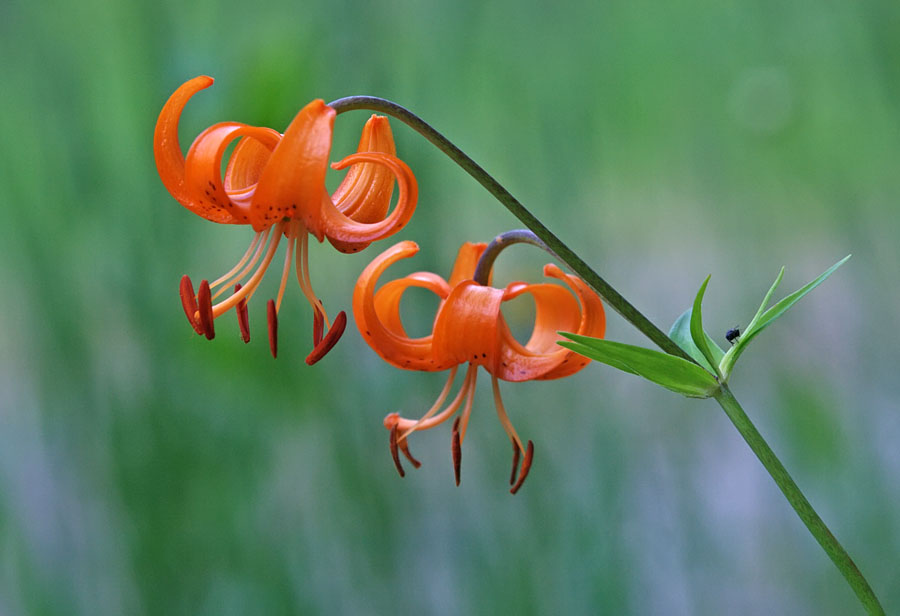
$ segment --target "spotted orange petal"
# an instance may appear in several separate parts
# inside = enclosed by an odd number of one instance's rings
[[[255,193],[252,198],[248,215],[254,230],[262,230],[285,218],[299,218],[320,241],[325,237],[320,214],[323,199],[331,203],[325,187],[327,161],[331,146],[333,124],[336,113],[321,100],[314,100],[299,111],[289,126],[260,174]]]
[[[193,198],[185,182],[185,158],[179,143],[178,128],[181,115],[186,104],[194,94],[212,85],[214,80],[207,76],[198,76],[182,84],[170,97],[164,105],[158,118],[154,133],[154,156],[158,172],[163,183],[172,196],[186,208],[198,215],[216,222],[229,223],[234,221],[229,213],[213,209],[205,208]]]
[[[241,171],[251,157],[255,161],[261,158],[257,150],[249,148],[248,143],[257,143],[261,149],[268,153],[276,148],[281,138],[279,133],[271,129],[230,122],[225,122],[211,126],[199,135],[189,149],[185,166],[185,183],[186,189],[203,216],[211,220],[247,224],[249,220],[248,198],[255,189],[255,185],[245,186],[240,190],[230,191],[221,176],[222,158],[229,145],[236,139],[243,138],[240,150],[236,148],[229,165],[233,176],[235,163]]]
[[[465,280],[455,286],[439,310],[433,330],[434,348],[435,358],[444,363],[454,364],[469,362],[478,365],[491,366],[499,360],[499,347],[498,328],[500,317],[500,309],[504,294],[503,290],[477,284],[471,280]]]

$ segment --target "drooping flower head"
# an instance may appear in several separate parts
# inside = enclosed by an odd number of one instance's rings
[[[513,446],[512,493],[519,489],[529,470],[533,455],[533,445],[530,440],[525,446],[513,427],[502,401],[498,381],[520,381],[562,378],[578,372],[589,362],[586,358],[557,345],[559,330],[602,338],[605,332],[605,314],[599,297],[578,277],[566,274],[553,264],[545,266],[544,275],[565,282],[569,289],[554,283],[529,284],[516,281],[501,289],[477,282],[473,276],[487,244],[465,243],[460,249],[449,281],[430,272],[418,272],[386,283],[376,291],[379,278],[391,264],[414,255],[420,250],[415,242],[405,241],[391,247],[373,260],[358,279],[353,300],[354,318],[365,340],[384,360],[398,368],[427,371],[450,371],[446,384],[433,406],[420,419],[407,419],[394,412],[385,418],[384,425],[390,432],[391,453],[399,473],[405,475],[397,452],[401,450],[415,467],[420,465],[409,452],[407,441],[410,433],[438,426],[463,408],[453,425],[451,446],[457,485],[459,484],[461,451],[473,403],[478,367],[484,367],[491,376],[495,405],[499,419]],[[412,287],[426,288],[441,299],[430,335],[412,339],[405,331],[400,315],[399,307],[403,292]],[[501,312],[502,304],[524,294],[531,294],[536,310],[535,323],[529,341],[523,345],[513,336]],[[444,407],[460,364],[468,364],[461,389],[451,402]],[[517,478],[520,455],[524,456]]]
[[[195,93],[213,84],[213,79],[202,75],[182,84],[166,102],[158,119],[154,136],[154,153],[159,175],[172,196],[193,213],[216,223],[250,225],[256,232],[245,254],[232,269],[211,284],[203,279],[196,295],[189,277],[183,276],[179,293],[188,319],[196,332],[214,338],[214,320],[234,307],[243,339],[249,341],[248,302],[256,291],[284,236],[288,244],[277,299],[268,299],[267,311],[271,352],[277,355],[277,318],[293,259],[300,288],[314,310],[314,348],[306,363],[318,361],[337,341],[346,325],[346,313],[340,312],[332,325],[311,287],[308,264],[308,233],[321,242],[326,238],[341,252],[358,252],[372,242],[394,234],[411,219],[417,200],[417,185],[411,170],[397,157],[388,119],[373,115],[364,127],[357,152],[330,166],[335,169],[351,168],[337,190],[330,196],[324,185],[336,112],[318,99],[301,109],[282,135],[274,129],[231,122],[216,123],[199,134],[184,157],[178,141],[178,122],[186,103]],[[388,215],[395,179],[399,189],[398,202]],[[211,303],[233,286],[235,292],[215,304]],[[233,148],[222,173],[223,158],[231,144]]]

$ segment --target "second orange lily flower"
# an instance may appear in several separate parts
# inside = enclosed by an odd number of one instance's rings
[[[447,382],[433,406],[420,419],[407,419],[394,412],[385,418],[384,425],[390,432],[391,453],[399,473],[405,475],[397,452],[401,450],[415,467],[420,464],[410,453],[406,441],[411,433],[437,426],[463,409],[453,425],[451,447],[457,486],[460,478],[461,446],[465,436],[473,403],[478,367],[483,366],[491,375],[496,412],[513,446],[512,493],[520,488],[531,466],[533,447],[531,440],[525,446],[512,425],[501,398],[498,380],[513,381],[542,380],[561,378],[579,372],[590,360],[557,345],[560,330],[601,338],[605,332],[605,313],[599,297],[578,277],[566,274],[553,264],[545,266],[544,275],[563,281],[570,289],[551,283],[533,284],[514,282],[501,289],[477,283],[472,277],[487,244],[466,243],[460,249],[449,280],[429,272],[419,272],[386,283],[375,291],[379,278],[391,264],[414,255],[420,250],[415,242],[405,241],[390,248],[374,259],[358,279],[352,306],[357,325],[367,343],[387,362],[401,369],[429,371],[451,370]],[[399,305],[404,292],[411,287],[426,288],[441,298],[431,334],[420,338],[409,338],[401,321]],[[534,326],[529,341],[523,345],[514,338],[501,312],[501,304],[527,293],[534,299],[536,311]],[[460,364],[468,364],[462,387],[453,400],[443,408]],[[521,469],[516,477],[520,456],[524,456]]]
[[[293,261],[300,288],[314,311],[314,347],[306,362],[315,363],[336,343],[346,324],[346,313],[340,312],[332,325],[311,287],[308,264],[308,235],[328,240],[341,252],[357,252],[372,242],[392,235],[408,223],[417,202],[417,183],[408,166],[395,156],[395,146],[387,118],[373,115],[364,128],[357,152],[330,166],[335,169],[351,168],[337,190],[330,196],[324,185],[336,111],[317,99],[299,111],[283,135],[273,129],[232,122],[216,123],[199,134],[184,157],[178,142],[178,123],[185,105],[193,95],[212,84],[214,79],[201,75],[180,86],[161,109],[154,136],[154,153],[159,174],[169,193],[185,207],[205,219],[222,224],[248,224],[256,231],[245,254],[232,269],[212,283],[203,280],[196,295],[190,277],[183,276],[180,292],[185,312],[196,333],[214,337],[214,320],[234,307],[244,341],[250,341],[247,303],[257,290],[283,236],[288,243],[277,299],[268,299],[267,310],[271,353],[277,356],[277,316]],[[398,202],[388,215],[395,179],[399,189]],[[226,150],[235,142],[222,178],[221,167]],[[212,304],[233,285],[235,290],[227,298]]]

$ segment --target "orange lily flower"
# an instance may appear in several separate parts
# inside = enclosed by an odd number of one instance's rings
[[[211,284],[203,279],[196,296],[189,276],[182,277],[180,292],[186,316],[196,332],[214,338],[213,320],[235,308],[243,340],[249,342],[248,304],[274,257],[282,237],[287,238],[287,249],[277,300],[270,299],[267,306],[270,346],[273,356],[277,356],[277,318],[294,254],[299,285],[314,311],[314,348],[306,363],[315,363],[337,342],[347,322],[343,310],[331,324],[311,285],[308,264],[308,233],[321,242],[326,238],[341,252],[357,252],[372,242],[396,233],[412,216],[417,200],[417,183],[408,166],[396,157],[392,133],[387,118],[373,115],[364,127],[357,153],[331,165],[333,169],[351,168],[332,196],[326,191],[325,178],[336,111],[317,99],[300,110],[283,135],[273,129],[232,122],[216,123],[199,134],[184,157],[178,142],[178,121],[187,102],[195,93],[212,85],[214,79],[201,75],[181,85],[164,105],[157,122],[154,137],[154,153],[160,178],[173,197],[193,213],[220,224],[251,224],[255,234],[245,254],[232,269]],[[395,209],[388,215],[395,177],[400,191]],[[235,142],[222,178],[222,159],[231,143]],[[234,293],[215,304],[211,303],[234,284]]]
[[[405,475],[397,452],[401,450],[416,468],[421,465],[409,452],[407,440],[411,433],[437,426],[463,408],[453,425],[451,449],[457,486],[460,478],[461,446],[465,436],[473,403],[478,366],[484,367],[491,375],[495,405],[499,419],[513,446],[512,494],[520,488],[530,469],[534,449],[531,440],[525,446],[513,427],[501,398],[498,380],[517,381],[560,378],[578,372],[589,362],[583,357],[557,345],[560,330],[601,338],[605,332],[605,313],[599,297],[578,277],[564,273],[555,265],[545,265],[544,275],[567,283],[569,289],[552,283],[530,284],[514,282],[501,289],[479,284],[473,278],[478,261],[487,244],[465,243],[460,249],[449,281],[429,272],[419,272],[386,283],[375,292],[378,279],[391,264],[414,255],[420,250],[415,242],[404,241],[390,248],[374,259],[360,276],[354,292],[353,307],[355,320],[367,343],[385,360],[398,368],[428,371],[450,371],[446,384],[433,406],[420,419],[407,419],[394,412],[385,417],[384,424],[390,432],[391,453],[399,473]],[[441,298],[431,335],[410,339],[403,326],[399,310],[402,294],[411,287],[426,288]],[[535,301],[536,319],[530,339],[523,345],[514,338],[501,312],[502,303],[529,293]],[[462,387],[452,401],[442,409],[450,391],[459,366],[468,363]],[[520,454],[524,455],[521,470],[516,478]]]

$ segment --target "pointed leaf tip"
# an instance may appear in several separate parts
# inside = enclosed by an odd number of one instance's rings
[[[714,374],[718,375],[718,361],[716,357],[713,353],[708,342],[708,337],[703,330],[702,321],[702,300],[711,275],[708,275],[702,284],[695,297],[690,319],[690,328],[691,338],[694,344],[702,354],[708,365],[713,367]]]

